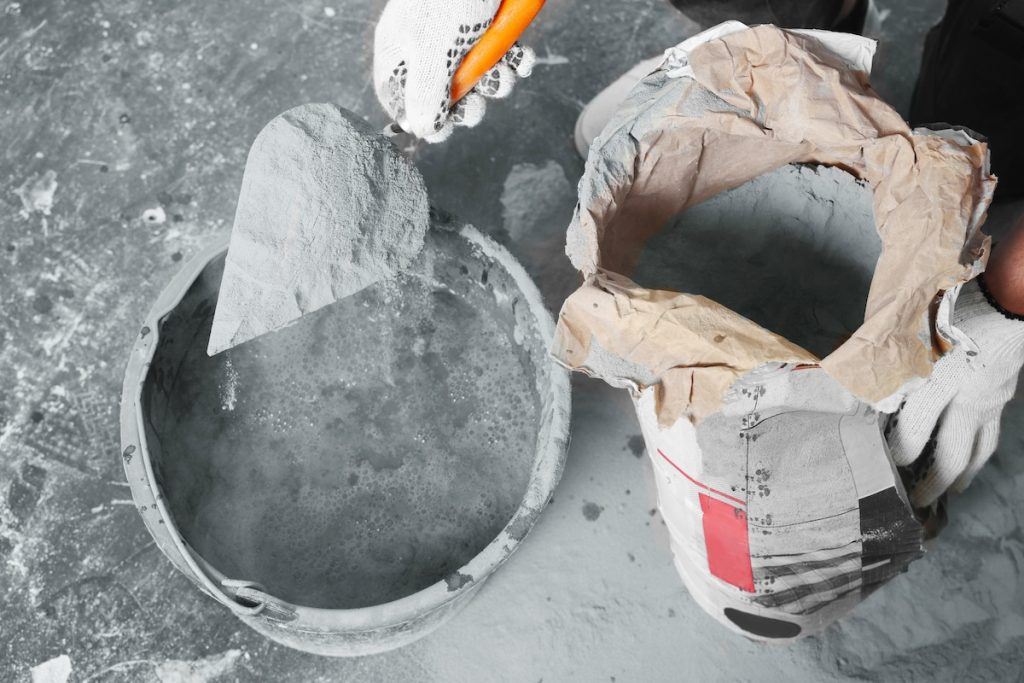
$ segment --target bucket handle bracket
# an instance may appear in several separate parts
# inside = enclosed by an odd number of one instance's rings
[[[254,616],[258,615],[275,621],[286,622],[292,621],[297,618],[297,613],[292,607],[268,594],[262,584],[246,580],[224,579],[221,583],[229,595],[233,598],[231,608],[243,616]]]

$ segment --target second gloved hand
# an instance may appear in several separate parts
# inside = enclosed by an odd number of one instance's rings
[[[448,137],[455,126],[475,126],[482,118],[486,107],[485,98],[502,98],[509,95],[517,77],[529,76],[535,60],[533,52],[516,44],[480,81],[461,101],[452,104],[450,96],[452,78],[462,59],[488,28],[500,4],[500,0],[389,0],[376,27],[373,76],[376,93],[384,109],[404,130],[430,142],[438,142]]]
[[[909,466],[927,452],[930,439],[935,438],[933,459],[921,468],[922,478],[911,486],[910,497],[916,507],[927,507],[949,488],[960,491],[966,487],[995,450],[998,441],[1000,416],[1005,405],[1013,396],[1024,359],[1024,322],[1008,318],[990,304],[976,280],[963,285],[953,313],[953,323],[970,340],[959,344],[936,362],[927,383],[909,395],[902,408],[890,423],[888,441],[896,465]]]

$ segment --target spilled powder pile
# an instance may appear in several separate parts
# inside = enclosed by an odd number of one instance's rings
[[[823,358],[860,327],[874,268],[882,247],[874,225],[871,189],[840,169],[821,166],[787,165],[714,197],[679,214],[648,242],[632,277],[641,286],[704,295]]]
[[[361,118],[330,104],[308,104],[290,110],[272,120],[255,139],[247,160],[232,233],[221,293],[208,350],[211,355],[272,330],[394,274],[407,266],[421,249],[429,221],[428,197],[421,175],[386,138],[372,130]]]

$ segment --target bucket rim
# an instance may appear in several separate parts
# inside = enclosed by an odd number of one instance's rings
[[[570,373],[548,356],[549,396],[540,396],[543,406],[537,432],[538,440],[529,480],[518,507],[501,531],[463,566],[434,583],[410,595],[376,605],[354,608],[323,608],[294,604],[263,592],[265,599],[254,604],[253,596],[261,594],[259,583],[229,580],[189,546],[180,533],[158,487],[145,433],[142,394],[150,364],[160,340],[160,322],[178,306],[201,273],[228,249],[230,234],[220,235],[190,258],[159,294],[133,344],[123,382],[120,414],[122,463],[136,505],[151,536],[171,562],[206,593],[242,618],[260,617],[279,622],[290,631],[339,629],[365,631],[391,628],[416,619],[472,592],[517,549],[545,508],[561,476],[568,448],[571,406]],[[484,256],[502,268],[522,294],[546,353],[551,347],[556,325],[531,277],[509,251],[467,223],[454,231]],[[432,224],[431,230],[447,230]]]

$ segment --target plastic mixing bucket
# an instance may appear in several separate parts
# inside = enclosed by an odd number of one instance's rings
[[[210,358],[205,353],[228,242],[221,240],[193,258],[160,295],[138,337],[125,374],[121,414],[123,462],[134,500],[155,542],[180,571],[253,628],[281,644],[318,654],[348,656],[385,651],[422,637],[451,617],[519,545],[548,501],[562,471],[568,437],[570,397],[567,373],[548,359],[553,323],[528,275],[505,250],[469,226],[456,229],[436,217],[420,259],[393,282],[379,284],[301,319],[294,325]]]

